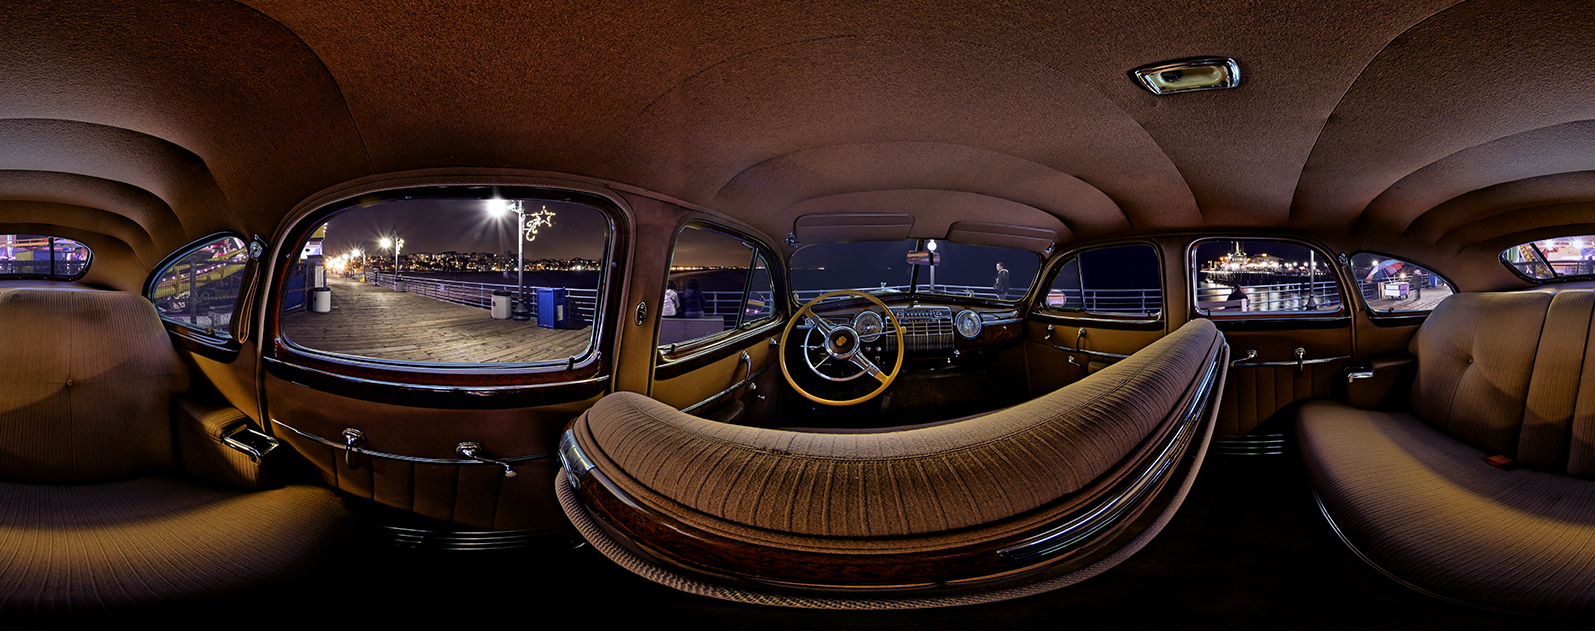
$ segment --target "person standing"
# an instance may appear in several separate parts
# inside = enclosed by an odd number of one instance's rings
[[[1000,261],[996,265],[996,276],[994,280],[994,290],[999,299],[1006,299],[1007,294],[1009,289],[1010,273]]]
[[[675,281],[671,280],[667,282],[667,287],[661,309],[661,317],[676,317],[680,310],[681,304],[681,300],[676,290],[676,286]]]

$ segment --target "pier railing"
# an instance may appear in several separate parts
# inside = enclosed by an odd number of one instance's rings
[[[401,276],[408,293],[448,302],[490,310],[494,291],[506,291],[511,294],[512,310],[519,304],[519,285],[471,282],[413,276]],[[595,317],[597,297],[597,289],[566,288],[568,308],[585,322],[590,323]],[[527,285],[525,310],[537,313],[537,286]],[[394,274],[373,273],[375,285],[393,288]]]
[[[1328,310],[1340,307],[1341,299],[1337,283],[1332,279],[1312,283],[1309,291],[1307,282],[1240,286],[1246,292],[1246,303],[1243,310],[1250,312],[1277,311],[1302,311],[1307,309],[1309,294],[1316,306],[1315,310]],[[1233,310],[1229,299],[1234,287],[1224,286],[1220,287],[1199,287],[1196,291],[1196,300],[1199,309],[1210,309],[1219,304],[1223,304],[1225,310]]]

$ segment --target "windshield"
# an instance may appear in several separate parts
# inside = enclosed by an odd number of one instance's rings
[[[942,240],[909,239],[904,241],[817,244],[804,247],[793,255],[791,267],[793,288],[799,301],[808,301],[828,291],[839,289],[857,289],[880,295],[906,293],[934,294],[1018,301],[1028,292],[1040,266],[1040,257],[1032,252],[1016,249],[953,243]]]

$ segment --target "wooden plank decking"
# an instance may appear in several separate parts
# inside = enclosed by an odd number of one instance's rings
[[[328,277],[333,310],[326,314],[301,311],[282,316],[284,334],[297,345],[318,350],[383,359],[426,362],[471,363],[507,363],[562,360],[585,353],[592,334],[591,323],[579,329],[559,330],[541,327],[533,321],[492,320],[488,310],[445,302],[352,280]]]

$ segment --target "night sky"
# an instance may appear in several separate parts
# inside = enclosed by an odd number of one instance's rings
[[[496,219],[487,213],[487,201],[470,199],[417,199],[394,201],[348,210],[329,220],[323,251],[329,258],[361,247],[369,257],[383,254],[377,241],[383,236],[396,236],[405,240],[403,254],[458,252],[513,252],[516,248],[515,220],[512,212]],[[525,243],[525,257],[530,260],[543,258],[566,259],[575,257],[598,259],[602,257],[608,226],[606,218],[595,208],[572,202],[533,200],[525,202],[528,214],[545,206],[556,215],[551,226],[540,227],[537,240]]]

